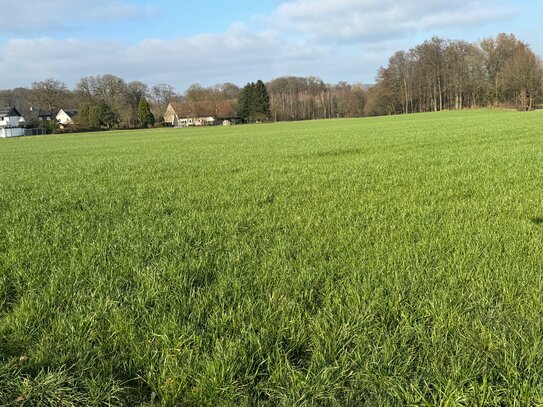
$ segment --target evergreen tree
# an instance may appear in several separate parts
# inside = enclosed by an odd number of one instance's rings
[[[117,116],[106,102],[102,101],[92,102],[84,104],[80,109],[77,118],[78,124],[87,129],[96,129],[103,127],[111,128],[117,121]]]
[[[249,120],[252,112],[253,95],[254,91],[255,83],[247,83],[241,91],[240,91],[237,104],[236,109],[237,114],[245,121]]]
[[[84,128],[89,129],[96,129],[100,127],[100,122],[95,108],[93,103],[87,103],[82,105],[77,116],[77,123]]]
[[[137,114],[138,120],[140,127],[147,127],[155,125],[155,118],[150,109],[149,104],[145,97],[141,97],[138,106]]]
[[[260,79],[254,84],[251,105],[251,119],[255,121],[264,121],[268,120],[271,116],[270,105],[270,98],[266,86]]]
[[[118,122],[118,117],[109,104],[104,101],[99,101],[94,107],[97,116],[100,124],[100,126],[104,126],[108,128],[108,129]]]
[[[238,98],[237,109],[237,114],[246,121],[266,121],[271,117],[270,104],[270,98],[265,84],[260,79],[256,83],[252,82],[247,84],[241,91]]]

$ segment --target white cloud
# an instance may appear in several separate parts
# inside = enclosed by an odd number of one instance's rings
[[[101,22],[115,20],[131,20],[152,15],[156,12],[156,8],[150,4],[141,6],[127,1],[91,0],[56,0],[22,1],[0,0],[0,10],[6,11],[10,17],[2,19],[2,30],[18,32],[37,32],[53,28],[63,28],[72,24],[79,24],[84,21]]]
[[[49,38],[9,40],[4,46],[0,46],[0,88],[13,88],[19,86],[30,86],[31,82],[53,77],[66,83],[70,87],[75,86],[81,77],[109,73],[120,76],[126,80],[139,80],[151,84],[168,82],[182,92],[189,84],[197,82],[207,86],[223,82],[233,82],[241,85],[258,79],[269,80],[283,75],[318,76],[327,81],[371,82],[377,66],[388,57],[387,49],[372,50],[371,47],[348,50],[332,47],[316,47],[283,38],[273,33],[255,33],[238,24],[222,34],[206,34],[170,40],[151,39],[134,44],[120,42],[79,40],[75,39],[60,40]]]
[[[458,26],[467,27],[478,26],[510,17],[516,12],[512,8],[501,5],[489,0],[418,0],[414,1],[398,0],[318,0],[293,0],[280,5],[268,21],[276,27],[280,26],[301,34],[312,40],[331,42],[338,41],[374,41],[412,34],[427,30]]]
[[[0,78],[8,79],[11,83],[0,83],[0,87],[28,86],[31,81],[54,77],[73,87],[82,76],[110,73],[120,76],[128,80],[144,80],[151,83],[168,82],[182,90],[187,85],[194,82],[210,84],[226,81],[244,81],[255,80],[279,69],[283,60],[296,61],[300,55],[307,56],[307,51],[303,52],[294,46],[284,46],[279,38],[270,33],[254,33],[239,25],[236,25],[223,34],[206,34],[170,40],[151,39],[134,44],[106,41],[86,41],[74,39],[60,40],[50,38],[28,39],[12,39],[0,48],[0,54],[3,59],[0,64]]]
[[[415,0],[290,0],[281,4],[270,16],[257,18],[261,31],[251,30],[241,24],[234,24],[225,33],[203,34],[173,39],[149,39],[135,43],[109,40],[36,38],[32,39],[11,39],[0,45],[0,88],[10,88],[30,85],[32,81],[53,77],[74,86],[82,76],[111,73],[129,80],[141,80],[150,84],[164,82],[172,84],[180,91],[195,81],[205,85],[229,81],[240,84],[260,78],[266,80],[285,75],[319,76],[326,81],[372,82],[379,66],[385,64],[389,56],[397,50],[410,48],[420,42],[420,37],[428,38],[435,34],[447,36],[453,27],[467,40],[478,39],[483,25],[509,17],[515,11],[487,0]],[[152,13],[150,6],[138,7],[129,1],[93,0],[92,5],[86,0],[44,0],[38,5],[39,10],[64,6],[86,13],[86,22],[99,18],[104,6],[110,7],[105,13],[112,18],[133,18]],[[17,5],[19,12],[24,8],[36,10],[28,1]],[[465,38],[471,27],[472,38]],[[7,2],[0,0],[0,7]]]

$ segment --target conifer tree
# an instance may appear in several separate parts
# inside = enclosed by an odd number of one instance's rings
[[[147,127],[155,125],[155,119],[150,109],[149,103],[147,101],[145,97],[141,97],[138,106],[138,119],[140,127]]]
[[[98,101],[96,102],[91,102],[83,105],[79,111],[77,118],[77,123],[84,128],[91,129],[95,129],[103,127],[111,128],[118,120],[116,114],[106,102],[102,101]]]
[[[254,122],[255,121],[266,121],[271,117],[270,106],[270,98],[266,86],[261,79],[256,82],[247,83],[241,91],[238,98],[237,109],[237,114],[246,121]]]
[[[237,114],[245,121],[249,120],[252,112],[253,98],[255,83],[247,83],[244,87],[240,92],[236,108]]]
[[[254,86],[253,91],[252,107],[251,112],[251,116],[252,120],[259,121],[264,121],[268,120],[271,116],[270,107],[270,98],[266,87],[262,80],[258,80]]]

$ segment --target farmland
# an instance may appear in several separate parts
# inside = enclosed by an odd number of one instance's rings
[[[543,403],[543,112],[521,113],[493,110],[432,113],[379,118],[334,120],[207,128],[143,130],[0,140],[0,405],[414,405],[533,405]]]

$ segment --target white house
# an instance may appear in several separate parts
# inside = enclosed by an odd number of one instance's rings
[[[182,118],[178,118],[178,126],[175,127],[199,126],[214,125],[216,121],[214,117],[209,116],[207,117],[197,117],[193,118],[189,117]]]
[[[168,106],[164,116],[165,121],[175,127],[201,126],[208,125],[213,125],[215,121],[214,117],[205,112],[199,104],[191,104],[187,103],[171,102]]]
[[[0,109],[0,138],[14,137],[19,136],[25,136],[24,123],[24,119],[15,107],[4,107]]]
[[[234,100],[227,100],[223,101],[195,102],[170,102],[164,115],[164,121],[170,124],[174,127],[203,126],[218,125],[222,124],[224,120],[234,121],[236,117],[234,106],[235,106]]]
[[[15,107],[2,107],[0,110],[0,127],[6,128],[9,127],[19,127],[23,121],[21,115]]]
[[[61,109],[56,116],[56,120],[58,121],[60,125],[64,126],[72,124],[74,124],[74,120],[76,115],[77,115],[77,111],[73,110],[65,110]]]

